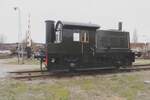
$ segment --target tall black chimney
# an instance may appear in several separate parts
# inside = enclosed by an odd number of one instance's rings
[[[54,43],[55,39],[55,32],[54,25],[54,21],[50,20],[45,21],[46,23],[46,44],[50,43]]]
[[[118,30],[121,31],[122,31],[122,22],[119,22],[118,25]]]

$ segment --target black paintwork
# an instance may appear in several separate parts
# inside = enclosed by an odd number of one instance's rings
[[[55,32],[54,28],[55,30],[54,25],[54,21],[50,20],[45,21],[46,23],[46,44],[51,43],[53,43],[55,39]]]
[[[95,24],[86,24],[80,23],[64,22],[58,21],[54,27],[54,21],[46,21],[46,42],[47,50],[48,66],[47,66],[49,70],[65,69],[80,68],[97,68],[101,67],[114,66],[131,65],[134,60],[134,55],[130,49],[129,44],[130,41],[129,36],[129,32],[125,32],[121,31],[122,28],[120,26],[120,30],[102,30],[98,30],[99,26]],[[75,33],[79,33],[80,35],[80,41],[73,41],[73,34]],[[61,41],[57,42],[56,39],[56,32],[59,30],[60,33],[61,31]],[[85,36],[87,41],[81,41],[85,39],[81,39]]]

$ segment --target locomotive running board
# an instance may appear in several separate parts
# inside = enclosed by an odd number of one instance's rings
[[[116,67],[104,67],[102,68],[77,68],[74,70],[79,71],[85,71],[92,70],[90,71],[95,70],[109,70],[116,69]]]

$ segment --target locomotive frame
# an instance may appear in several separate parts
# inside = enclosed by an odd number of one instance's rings
[[[113,66],[117,68],[121,66],[131,66],[134,61],[134,54],[130,49],[130,41],[129,32],[122,31],[122,25],[123,24],[119,23],[119,30],[99,30],[99,25],[93,24],[78,23],[68,22],[58,21],[55,26],[55,22],[51,20],[47,20],[46,23],[46,65],[49,71],[54,70],[62,70],[67,69],[71,70],[78,69],[91,69],[107,67]]]

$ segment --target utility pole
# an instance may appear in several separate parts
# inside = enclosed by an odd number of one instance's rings
[[[14,7],[14,10],[17,11],[18,11],[18,65],[20,62],[20,58],[22,58],[22,65],[24,63],[23,54],[23,44],[21,43],[22,37],[21,23],[21,12],[19,7]]]
[[[27,54],[27,58],[30,58],[31,56],[31,49],[32,43],[31,34],[31,30],[30,17],[30,13],[28,16],[28,28],[26,36],[26,48]]]

